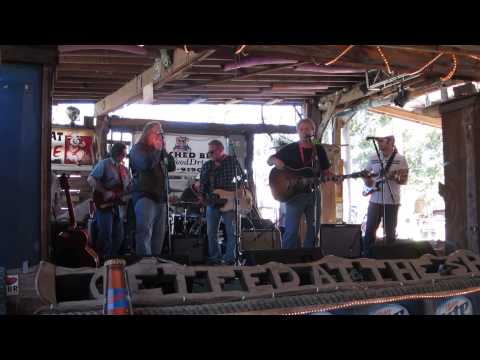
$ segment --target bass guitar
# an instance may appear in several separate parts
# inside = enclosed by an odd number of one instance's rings
[[[373,186],[369,187],[365,185],[362,191],[362,195],[364,196],[368,196],[376,192],[381,190],[380,185],[384,183],[384,179],[380,179],[376,180]],[[398,182],[407,174],[408,174],[408,170],[406,169],[398,169],[400,170],[390,171],[385,178],[387,180],[394,180]],[[371,177],[378,178],[380,174],[376,173],[372,173],[368,176]]]
[[[275,167],[270,171],[269,178],[269,185],[274,199],[281,202],[286,202],[296,195],[305,191],[305,187],[309,185],[318,185],[318,184],[330,181],[342,181],[349,178],[369,177],[369,173],[365,171],[358,172],[346,175],[320,176],[315,177],[312,168],[293,169],[286,167],[281,170]]]
[[[71,199],[70,194],[70,188],[67,176],[64,174],[59,178],[60,186],[65,192],[69,215],[69,229],[60,233],[54,240],[54,262],[56,265],[73,268],[86,267],[99,267],[99,258],[95,251],[89,246],[90,240],[86,231],[78,228],[76,221]]]

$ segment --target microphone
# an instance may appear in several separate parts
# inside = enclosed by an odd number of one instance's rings
[[[370,136],[365,139],[367,140],[379,140],[384,139],[380,137],[376,137]]]

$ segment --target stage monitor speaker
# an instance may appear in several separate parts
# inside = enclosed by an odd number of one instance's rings
[[[321,247],[325,256],[330,255],[347,258],[356,258],[361,256],[361,239],[362,241],[361,225],[353,224],[322,224],[321,229]]]
[[[253,231],[248,230],[244,230],[241,235],[241,242],[242,250],[256,250],[277,249],[281,247],[280,241],[281,235],[280,231],[277,229],[257,229]]]
[[[259,265],[271,262],[277,262],[287,264],[304,263],[316,261],[322,258],[322,254],[320,248],[311,248],[307,249],[286,249],[264,250],[252,250],[243,252],[243,256],[246,262],[245,265],[250,266]]]
[[[376,244],[374,247],[373,245],[371,254],[373,258],[378,259],[413,259],[418,258],[425,254],[429,254],[436,255],[432,245],[429,241],[398,240],[392,244]]]

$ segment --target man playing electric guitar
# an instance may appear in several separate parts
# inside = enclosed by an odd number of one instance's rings
[[[364,195],[371,194],[368,210],[366,229],[363,244],[363,256],[371,256],[371,249],[375,242],[377,229],[384,214],[383,207],[385,203],[385,225],[386,243],[389,244],[395,242],[398,212],[400,204],[400,185],[406,185],[408,178],[408,165],[404,156],[399,154],[395,146],[395,140],[394,136],[389,136],[375,138],[378,144],[380,155],[386,174],[385,179],[368,177],[364,178],[365,184],[368,188],[368,191],[364,191]],[[377,155],[373,154],[369,159],[365,169],[367,171],[376,174],[381,174],[381,166]],[[383,191],[383,201],[382,198],[382,189]]]
[[[305,173],[299,172],[298,175],[303,177],[322,176],[329,176],[333,175],[330,171],[330,165],[325,149],[320,145],[314,145],[311,140],[315,133],[315,123],[310,119],[302,119],[297,125],[297,131],[300,141],[289,144],[280,149],[277,153],[269,157],[267,162],[269,166],[274,165],[279,169],[287,167],[294,170],[306,168]],[[285,232],[282,241],[282,248],[296,248],[298,241],[298,232],[301,215],[305,213],[307,225],[307,231],[304,242],[304,247],[309,248],[314,247],[315,236],[314,223],[314,216],[315,196],[312,185],[306,185],[300,193],[289,199],[285,204]],[[314,166],[315,162],[319,171],[315,175]],[[320,211],[318,211],[318,220],[320,217]]]
[[[208,261],[211,265],[222,263],[229,264],[233,264],[235,259],[234,252],[235,248],[234,227],[235,214],[233,210],[220,211],[228,201],[225,199],[222,200],[220,195],[215,196],[214,191],[223,193],[235,191],[235,183],[233,182],[236,169],[237,175],[241,177],[240,182],[245,181],[245,175],[236,158],[225,154],[223,144],[217,140],[213,140],[208,143],[209,149],[209,153],[212,159],[203,164],[200,176],[200,191],[202,202],[207,205],[206,210],[208,245]],[[225,226],[227,242],[226,251],[222,259],[217,238],[220,217],[222,217]],[[215,197],[218,201],[214,201]]]
[[[111,147],[110,157],[103,160],[99,161],[88,177],[87,180],[94,190],[94,199],[103,204],[109,204],[109,206],[97,206],[95,215],[98,231],[98,239],[102,255],[106,257],[115,256],[119,254],[123,239],[123,223],[121,217],[119,206],[121,203],[121,198],[129,185],[130,181],[130,177],[128,169],[123,164],[123,160],[126,156],[126,145],[121,143],[116,143]]]

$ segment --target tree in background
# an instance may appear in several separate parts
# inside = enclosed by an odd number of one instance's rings
[[[439,197],[437,189],[438,182],[443,182],[443,168],[442,139],[441,130],[437,129],[433,129],[427,132],[426,136],[422,137],[416,136],[415,127],[424,127],[421,125],[411,124],[411,126],[407,126],[399,133],[395,134],[397,139],[401,139],[402,145],[402,153],[406,158],[409,165],[409,177],[408,188],[421,194],[424,200],[427,205]],[[367,159],[374,151],[370,141],[365,140],[367,136],[374,136],[376,131],[392,126],[393,117],[362,111],[357,114],[351,119],[347,125],[350,133],[350,147],[357,151],[352,151],[352,167],[360,169],[367,163]]]

